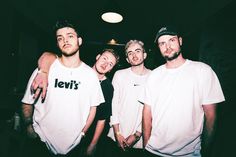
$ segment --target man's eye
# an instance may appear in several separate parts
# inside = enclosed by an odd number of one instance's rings
[[[159,45],[159,46],[163,46],[164,44],[164,42],[160,42]]]

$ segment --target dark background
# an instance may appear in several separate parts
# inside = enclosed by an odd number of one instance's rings
[[[158,0],[112,0],[117,4],[120,11],[124,16],[124,20],[120,23],[116,24],[109,24],[102,21],[100,17],[102,11],[105,7],[108,0],[10,0],[6,2],[1,2],[0,8],[1,60],[0,65],[1,69],[0,108],[0,156],[8,156],[18,152],[23,144],[19,132],[12,130],[13,118],[14,113],[19,111],[23,94],[28,80],[32,72],[36,67],[37,61],[42,52],[47,51],[57,52],[56,44],[51,31],[53,26],[58,19],[68,19],[73,21],[79,25],[83,42],[80,53],[82,60],[90,65],[94,62],[96,54],[105,48],[113,48],[117,50],[122,58],[119,64],[115,70],[127,67],[124,55],[124,44],[131,39],[138,39],[144,41],[148,56],[146,64],[151,70],[164,63],[159,51],[153,42],[156,33],[159,27],[166,24],[175,24],[182,28],[184,47],[183,53],[186,58],[203,61],[211,66],[217,74],[220,80],[225,95],[226,101],[218,106],[218,122],[213,157],[219,157],[234,156],[235,132],[235,116],[236,104],[235,86],[236,66],[234,60],[236,56],[236,20],[235,15],[236,9],[236,3],[232,0],[169,0],[162,1]],[[113,38],[116,39],[120,45],[108,45],[107,42]],[[112,78],[114,71],[108,76]]]

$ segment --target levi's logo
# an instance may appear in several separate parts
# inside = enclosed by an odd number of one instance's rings
[[[73,89],[76,90],[78,89],[78,85],[82,82],[78,82],[74,80],[72,80],[68,82],[64,81],[60,81],[57,79],[55,79],[55,82],[54,87],[57,88]]]

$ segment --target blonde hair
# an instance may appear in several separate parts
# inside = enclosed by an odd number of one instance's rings
[[[143,50],[144,53],[146,53],[144,46],[144,43],[142,41],[138,40],[134,39],[136,40],[131,40],[126,43],[125,48],[125,54],[127,57],[127,49],[131,46],[129,45],[136,44],[137,44],[141,46]]]
[[[109,52],[115,57],[116,61],[116,65],[119,61],[119,57],[120,58],[117,52],[113,49],[102,49],[104,50],[100,53],[101,55],[106,52]]]

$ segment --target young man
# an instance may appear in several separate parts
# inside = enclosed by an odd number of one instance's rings
[[[119,59],[119,57],[115,52],[114,50],[110,49],[105,49],[103,52],[96,57],[96,62],[93,67],[99,78],[103,93],[105,99],[105,103],[103,103],[97,107],[97,111],[94,122],[92,124],[88,132],[84,141],[85,153],[86,156],[90,156],[103,157],[104,151],[106,151],[106,141],[105,141],[108,131],[110,127],[109,125],[111,113],[111,105],[113,94],[113,90],[114,90],[110,80],[106,77],[106,73],[110,72],[117,63]]]
[[[127,62],[132,66],[129,68],[117,71],[114,75],[112,82],[114,89],[114,94],[112,102],[112,115],[110,125],[111,123],[112,127],[109,131],[108,136],[112,139],[112,143],[116,143],[115,147],[110,149],[112,155],[123,156],[140,156],[142,148],[142,139],[140,139],[142,134],[141,125],[142,113],[142,109],[143,105],[138,102],[138,96],[141,88],[150,72],[151,71],[144,66],[144,61],[147,56],[144,47],[144,42],[136,40],[131,40],[125,45],[125,50]],[[118,144],[119,150],[113,153],[116,148]]]
[[[111,103],[113,95],[113,87],[110,80],[106,77],[106,74],[112,70],[114,66],[118,63],[119,59],[119,57],[117,53],[112,49],[106,49],[96,56],[96,61],[92,68],[96,73],[101,85],[103,93],[105,100],[105,102],[98,106],[95,118],[80,146],[81,146],[83,150],[81,155],[90,156],[102,156],[103,150],[105,150],[106,149],[104,145],[104,139],[106,136],[108,132],[111,113]],[[47,87],[47,74],[51,65],[57,57],[57,56],[51,53],[45,53],[40,57],[39,62],[39,67],[46,73],[41,73],[36,76],[34,80],[33,84],[35,88],[43,84]],[[46,89],[42,89],[45,90],[46,92]],[[39,95],[35,96],[38,97]]]
[[[195,156],[200,157],[201,143],[201,137],[203,128],[204,116],[205,118],[205,139],[202,139],[208,144],[210,144],[214,132],[216,117],[216,103],[219,103],[225,100],[218,78],[212,69],[207,65],[203,63],[184,59],[181,52],[182,40],[179,33],[175,27],[162,27],[158,32],[155,41],[159,48],[162,55],[167,63],[153,70],[146,82],[144,93],[140,96],[140,101],[144,103],[143,116],[143,130],[144,144],[146,151],[146,156],[174,156],[191,157]],[[210,145],[206,145],[207,148]]]
[[[100,84],[94,70],[80,60],[79,52],[79,48],[82,43],[82,39],[79,35],[74,26],[66,21],[61,21],[56,23],[55,32],[58,46],[62,54],[62,56],[53,62],[48,73],[48,81],[47,96],[43,102],[40,98],[35,100],[31,92],[30,86],[36,74],[43,71],[35,70],[30,79],[23,99],[22,100],[23,120],[29,134],[34,136],[39,136],[41,141],[45,143],[48,149],[54,154],[73,156],[77,156],[76,152],[70,150],[74,149],[80,143],[81,139],[87,131],[91,124],[95,116],[96,110],[96,106],[104,102],[104,99]],[[27,154],[32,156],[41,155],[42,157],[42,154]],[[25,149],[31,151],[30,147]]]

